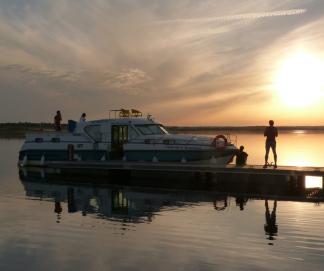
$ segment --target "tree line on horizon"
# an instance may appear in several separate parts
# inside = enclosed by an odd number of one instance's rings
[[[0,123],[0,137],[24,137],[25,133],[30,132],[44,131],[45,130],[49,131],[54,130],[53,123],[41,122],[37,123],[33,122],[8,122],[4,123]],[[222,132],[230,131],[263,132],[265,126],[165,126],[172,132],[178,133],[182,132],[209,131],[224,131]],[[324,126],[276,126],[282,131],[304,130],[317,131],[324,131]],[[62,124],[63,130],[67,130],[67,124]]]

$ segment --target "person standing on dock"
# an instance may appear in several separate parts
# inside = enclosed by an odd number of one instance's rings
[[[276,127],[274,127],[274,121],[272,120],[269,121],[269,126],[265,128],[264,135],[266,138],[265,149],[266,147],[265,162],[265,163],[263,167],[266,168],[268,165],[268,157],[270,148],[271,148],[274,156],[274,160],[275,164],[274,163],[274,168],[277,168],[277,162],[276,143],[276,137],[278,137],[278,131]]]
[[[59,112],[58,110],[54,118],[54,127],[56,131],[61,131],[61,124],[62,118],[60,110]]]

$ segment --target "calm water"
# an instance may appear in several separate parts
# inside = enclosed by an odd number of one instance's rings
[[[17,152],[22,142],[18,140],[0,140],[1,157],[0,170],[0,270],[249,270],[322,270],[324,263],[324,205],[320,203],[304,202],[298,201],[254,199],[228,196],[212,191],[207,192],[151,189],[117,186],[119,187],[64,183],[59,176],[50,181],[42,172],[33,174],[22,172],[20,177],[16,166]],[[282,134],[278,143],[279,164],[324,165],[323,153],[324,149],[324,134],[296,134]],[[264,139],[259,135],[238,134],[238,143],[246,146],[250,163],[263,163]]]
[[[324,161],[323,157],[324,151],[324,133],[315,133],[313,132],[297,130],[293,132],[280,133],[277,142],[278,164],[282,165],[301,166],[324,166]],[[236,139],[238,146],[243,145],[245,146],[245,151],[249,154],[248,159],[248,163],[253,164],[264,164],[265,142],[263,134],[233,133],[231,135],[234,140]],[[214,136],[216,132],[212,132],[208,133],[200,133],[209,136]],[[273,157],[270,149],[269,161],[273,161]]]

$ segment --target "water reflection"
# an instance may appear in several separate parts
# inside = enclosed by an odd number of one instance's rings
[[[322,189],[323,187],[323,177],[321,176],[305,176],[305,188],[317,188]]]
[[[80,213],[84,216],[91,215],[97,218],[103,219],[125,221],[134,223],[145,222],[151,222],[155,214],[161,210],[164,206],[182,206],[189,203],[193,203],[199,200],[195,198],[188,198],[184,195],[178,199],[177,194],[166,194],[154,192],[150,193],[141,191],[135,191],[131,189],[105,186],[82,185],[46,182],[46,179],[40,178],[38,183],[33,174],[33,178],[23,177],[21,180],[28,198],[33,199],[53,201],[53,208],[56,215],[56,222],[58,223],[63,219],[62,215],[64,212],[63,205],[67,205],[67,213]]]
[[[224,211],[228,206],[228,198],[225,196],[221,197],[219,197],[213,201],[214,209],[217,211]]]
[[[236,206],[239,206],[241,212],[242,211],[244,210],[244,207],[248,201],[248,198],[240,197],[236,197],[235,202],[236,200]]]
[[[266,209],[265,213],[265,217],[266,223],[264,226],[264,229],[267,236],[268,234],[268,239],[271,240],[275,240],[274,236],[276,236],[278,232],[278,226],[276,223],[276,218],[277,204],[277,200],[274,200],[273,207],[273,208],[270,214],[269,206],[267,198],[265,201],[265,209]],[[274,243],[269,243],[270,245]]]
[[[55,201],[55,204],[54,211],[57,215],[57,219],[56,222],[59,223],[60,223],[61,215],[61,214],[63,210],[61,204],[61,202],[59,202]]]
[[[234,211],[230,207],[233,202],[240,212],[246,209],[250,200],[264,200],[265,212],[264,232],[270,242],[267,244],[272,245],[278,234],[277,212],[278,200],[314,201],[318,204],[324,201],[323,191],[318,189],[296,189],[296,184],[284,182],[275,184],[276,189],[273,191],[273,183],[267,183],[264,175],[263,183],[250,181],[244,182],[244,179],[235,178],[236,184],[229,178],[223,183],[218,180],[217,185],[211,190],[207,192],[180,190],[169,190],[134,187],[118,185],[95,185],[89,181],[81,184],[75,184],[75,180],[69,176],[54,173],[21,171],[20,176],[27,198],[34,199],[52,201],[56,223],[61,223],[64,218],[65,208],[68,214],[79,213],[83,216],[89,216],[95,218],[112,221],[118,221],[122,223],[120,228],[123,232],[129,228],[125,223],[152,223],[157,215],[166,211],[206,203],[217,212]]]

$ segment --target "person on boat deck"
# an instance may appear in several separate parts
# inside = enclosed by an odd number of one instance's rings
[[[240,146],[240,147],[236,155],[236,166],[242,166],[246,165],[248,155],[245,151],[244,153],[244,146]]]
[[[86,113],[82,113],[81,117],[80,118],[79,122],[86,122]]]
[[[275,164],[274,163],[274,168],[277,168],[277,162],[276,143],[276,137],[278,137],[278,131],[276,127],[274,127],[274,121],[272,120],[269,121],[269,126],[265,128],[264,133],[264,137],[266,137],[266,141],[265,146],[266,149],[265,160],[264,168],[266,168],[268,164],[268,157],[270,148],[271,148],[274,156],[274,160]]]
[[[61,131],[61,124],[62,118],[60,110],[59,112],[58,110],[54,118],[54,127],[56,131]]]

